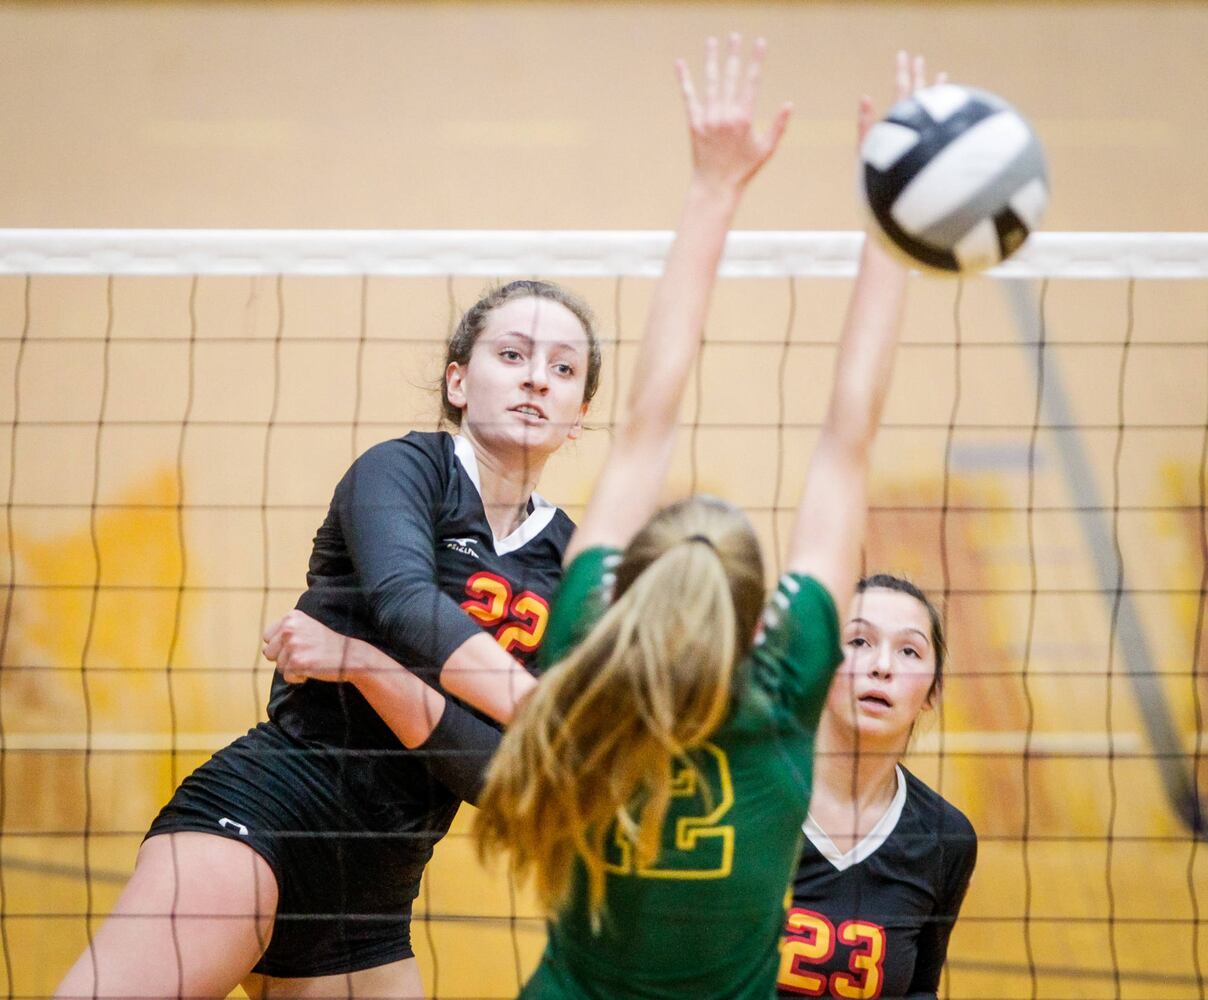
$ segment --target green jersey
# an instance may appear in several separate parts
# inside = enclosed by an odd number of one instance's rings
[[[568,905],[549,926],[548,949],[520,996],[545,1000],[653,998],[738,1000],[773,997],[786,890],[797,865],[811,785],[813,736],[835,666],[842,658],[835,605],[826,589],[812,578],[791,574],[782,578],[764,614],[762,632],[737,675],[735,695],[725,722],[675,776],[661,853],[649,867],[636,862],[624,837],[612,835],[604,909],[599,928],[592,929],[583,866],[577,866]],[[606,606],[610,571],[620,559],[615,549],[585,550],[568,568],[553,606],[543,656],[550,664],[564,657],[590,630]]]

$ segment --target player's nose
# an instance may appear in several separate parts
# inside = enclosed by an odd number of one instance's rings
[[[529,367],[525,374],[524,387],[532,391],[542,393],[548,390],[549,384],[548,374],[544,365],[538,364],[534,364]]]
[[[870,659],[870,673],[874,676],[881,678],[887,678],[891,676],[893,671],[892,658],[892,651],[888,643],[880,643],[875,648],[874,654]]]

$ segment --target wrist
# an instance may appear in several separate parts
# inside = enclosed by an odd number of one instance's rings
[[[381,680],[390,664],[375,647],[359,639],[348,639],[344,654],[346,671],[349,681],[358,687],[367,685],[371,686],[376,682]]]
[[[688,195],[689,203],[708,205],[731,214],[736,210],[742,194],[744,184],[733,180],[711,177],[695,173],[690,183]]]

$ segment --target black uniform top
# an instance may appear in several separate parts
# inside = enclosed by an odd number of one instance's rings
[[[898,794],[877,827],[848,853],[842,856],[822,830],[808,818],[803,828],[806,835],[786,923],[778,981],[778,997],[798,997],[935,998],[952,928],[959,911],[976,861],[976,834],[966,816],[904,768],[898,767]]]
[[[366,640],[431,681],[443,663],[463,642],[484,628],[526,666],[534,660],[547,624],[549,603],[561,577],[562,555],[574,527],[565,513],[534,493],[526,520],[508,537],[496,541],[486,518],[478,488],[477,462],[469,442],[443,433],[412,432],[403,438],[377,444],[356,460],[338,485],[326,517],[315,538],[307,576],[308,586],[296,606],[339,633]],[[391,767],[375,776],[389,782],[374,794],[408,796],[427,781],[424,755],[408,752],[355,688],[348,684],[312,681],[293,686],[275,675],[268,706],[269,719],[297,738],[336,748],[399,752],[387,754]]]

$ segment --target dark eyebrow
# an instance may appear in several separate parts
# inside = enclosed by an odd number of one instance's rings
[[[928,645],[930,645],[930,639],[925,633],[912,627],[908,627],[899,631],[902,633],[911,632],[919,636]],[[848,620],[848,625],[858,624],[873,628],[877,627],[867,620],[860,617],[855,617]]]
[[[531,335],[519,330],[505,330],[499,334],[499,338],[510,337],[517,337],[529,345],[533,344],[533,339]]]
[[[529,334],[519,330],[506,330],[498,335],[500,339],[508,337],[516,337],[521,339],[527,346],[531,347],[534,342],[534,338]],[[553,346],[553,350],[564,349],[576,354],[583,354],[584,351],[582,347],[566,342],[556,342]]]

